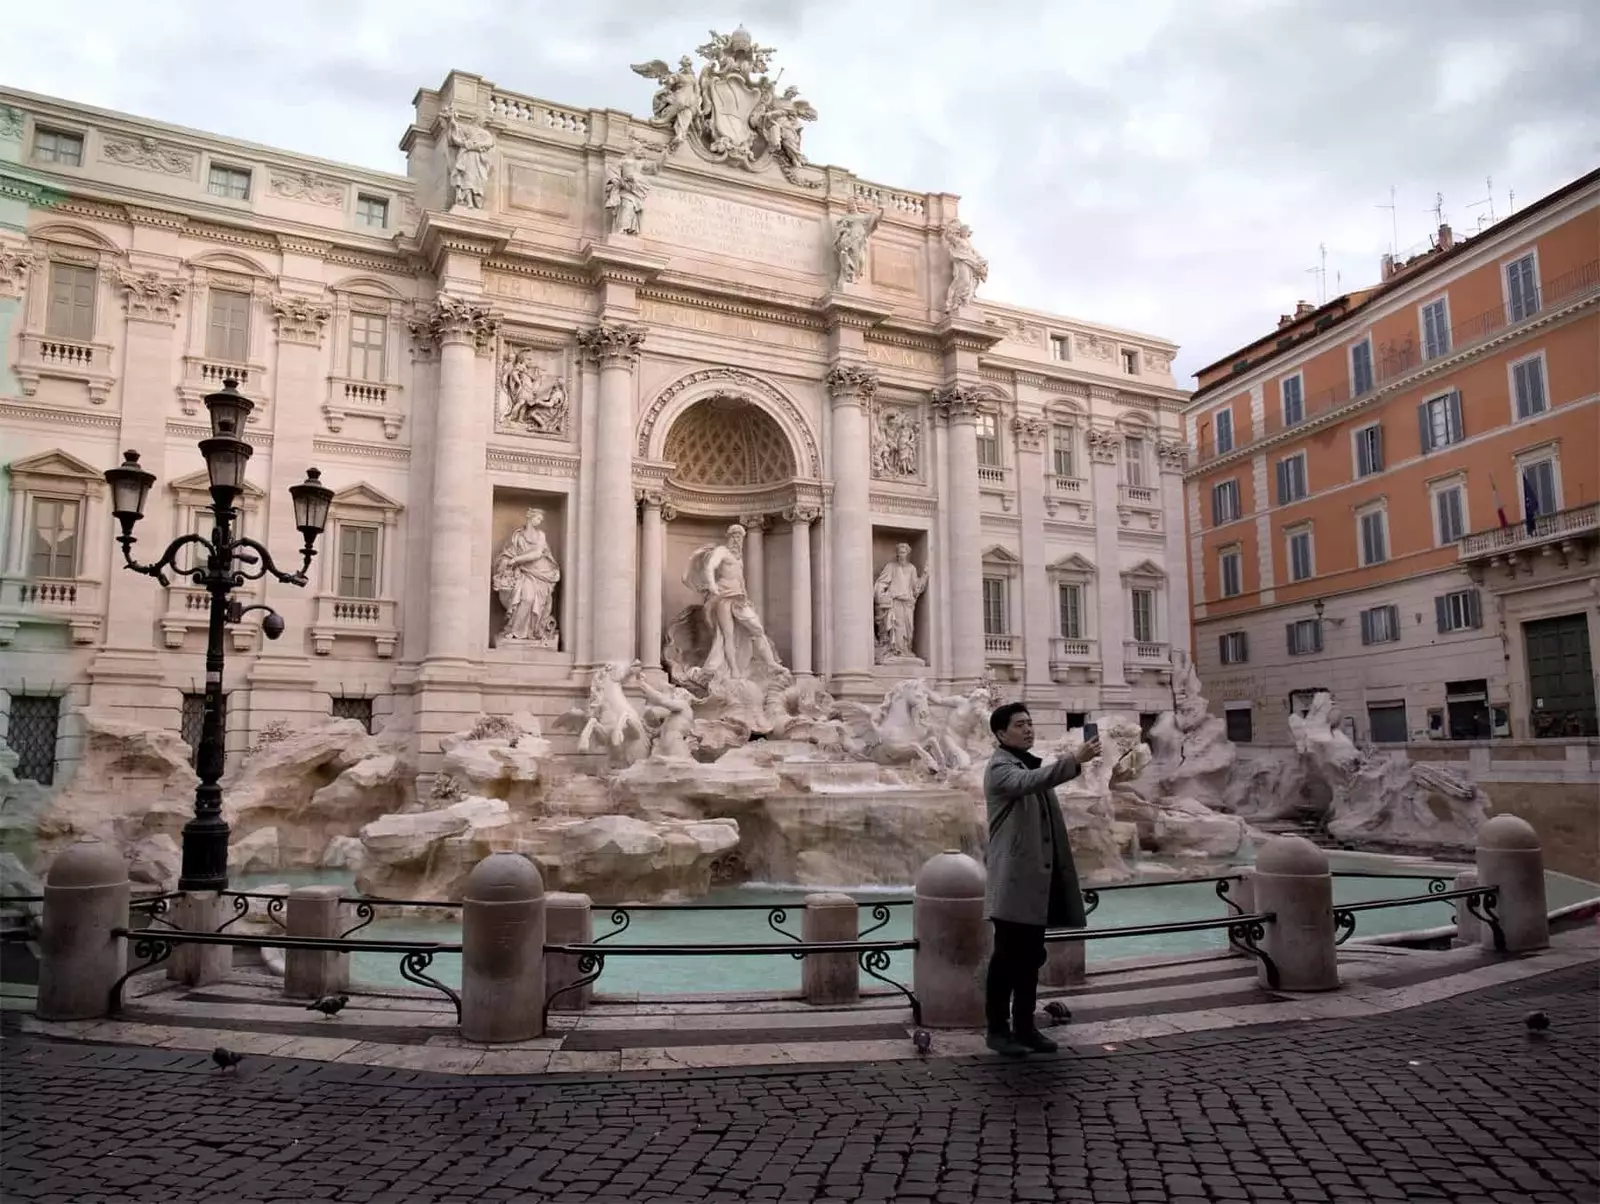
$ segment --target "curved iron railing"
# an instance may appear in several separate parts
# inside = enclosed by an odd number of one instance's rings
[[[1504,933],[1495,910],[1498,902],[1498,890],[1494,886],[1434,890],[1431,885],[1427,894],[1341,905],[1334,908],[1335,945],[1343,945],[1355,933],[1357,913],[1407,906],[1425,905],[1430,903],[1463,901],[1472,915],[1490,928],[1495,948],[1504,953],[1506,946]]]
[[[1222,919],[1202,919],[1095,929],[1053,929],[1046,932],[1046,943],[1074,942],[1159,935],[1181,932],[1225,929],[1230,945],[1258,959],[1262,964],[1270,988],[1278,987],[1279,976],[1276,964],[1260,944],[1265,935],[1265,924],[1276,921],[1275,913],[1233,914]]]
[[[1232,874],[1174,878],[1148,882],[1138,881],[1105,885],[1081,889],[1086,916],[1093,913],[1099,906],[1101,894],[1134,889],[1151,889],[1175,886],[1198,885],[1216,883],[1216,894],[1232,907],[1232,903],[1227,899],[1227,886],[1244,878],[1241,872]]]
[[[609,921],[614,927],[592,939],[597,944],[613,940],[632,927],[632,913],[665,912],[673,913],[767,911],[766,924],[774,932],[797,943],[803,941],[803,937],[784,927],[790,910],[803,910],[803,903],[784,903],[677,904],[669,903],[615,905],[609,908]],[[877,923],[858,932],[858,940],[885,927],[892,918],[892,909],[910,907],[914,900],[908,897],[875,900],[855,898],[858,908],[871,907],[871,916]],[[597,906],[594,911],[607,910],[602,906]]]

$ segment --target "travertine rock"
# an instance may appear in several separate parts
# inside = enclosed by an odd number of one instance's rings
[[[552,756],[551,742],[543,738],[538,718],[522,713],[510,716],[482,716],[472,729],[446,737],[440,744],[445,757],[440,772],[457,780],[467,794],[503,799],[515,806],[536,808],[543,804],[547,773],[541,764]]]
[[[280,858],[280,845],[278,829],[273,827],[259,828],[240,838],[235,838],[229,845],[229,863],[230,873],[248,873],[279,868]]]

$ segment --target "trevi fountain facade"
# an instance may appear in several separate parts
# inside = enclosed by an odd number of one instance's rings
[[[139,550],[202,527],[204,396],[231,378],[255,403],[242,527],[277,551],[296,545],[286,488],[314,463],[336,496],[309,587],[250,586],[288,621],[276,643],[246,623],[227,632],[228,803],[235,870],[342,869],[375,894],[447,897],[486,852],[516,848],[538,859],[549,885],[610,899],[697,896],[717,880],[901,884],[941,848],[982,849],[980,776],[991,704],[1025,699],[1051,741],[1075,744],[1081,716],[1097,717],[1118,757],[1066,789],[1076,844],[1091,873],[1121,877],[1133,848],[1228,860],[1249,847],[1231,752],[1189,669],[1178,409],[1171,342],[980,299],[989,268],[954,196],[885,188],[805,156],[811,103],[772,81],[774,53],[741,29],[676,60],[634,65],[651,118],[551,104],[458,71],[418,94],[401,177],[29,95],[0,90],[0,425],[8,481],[0,598],[1,812],[10,874],[26,875],[79,835],[118,841],[142,882],[171,884],[189,801],[206,617],[199,590],[121,571],[102,473],[131,446],[157,478]]]

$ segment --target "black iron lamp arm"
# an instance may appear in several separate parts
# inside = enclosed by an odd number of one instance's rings
[[[181,570],[176,563],[176,556],[186,546],[197,544],[205,548],[209,556],[213,549],[211,542],[200,535],[191,533],[180,537],[171,542],[157,561],[152,564],[142,564],[133,559],[130,546],[137,540],[130,534],[121,534],[117,538],[122,547],[126,567],[138,573],[156,578],[164,586],[171,584],[165,572],[169,569],[180,575],[200,580],[204,575],[204,570]]]
[[[315,548],[309,544],[301,549],[302,561],[301,570],[294,572],[285,572],[277,567],[269,551],[261,543],[246,537],[232,539],[230,550],[233,562],[240,567],[236,569],[236,575],[246,580],[257,580],[269,574],[283,583],[304,587],[308,582],[307,572],[316,554]],[[239,555],[241,549],[253,550],[257,558]]]

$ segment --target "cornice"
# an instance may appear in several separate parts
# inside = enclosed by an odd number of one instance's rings
[[[189,226],[190,220],[187,216],[169,211],[130,204],[123,206],[123,219],[130,225],[151,227],[179,231],[185,230]]]
[[[623,247],[591,242],[585,248],[582,260],[590,278],[596,282],[612,282],[640,286],[656,278],[670,264],[667,258]]]
[[[938,340],[932,336],[901,330],[886,326],[873,329],[864,340],[869,343],[879,343],[903,347],[939,356],[942,350]]]
[[[873,491],[869,493],[869,508],[876,513],[907,515],[931,518],[937,513],[938,503],[936,498],[911,494]]]
[[[211,437],[211,429],[209,424],[186,422],[179,420],[168,420],[165,425],[165,430],[168,435],[188,441],[194,441]],[[247,428],[241,437],[254,447],[267,447],[273,444],[273,434],[269,431]]]
[[[853,295],[836,292],[831,292],[821,297],[818,303],[827,329],[844,328],[848,329],[871,330],[892,316],[892,309]]]
[[[376,444],[344,440],[332,440],[324,438],[313,438],[312,450],[319,455],[331,455],[398,463],[410,462],[411,452],[409,448],[383,444]]]
[[[980,354],[987,352],[1004,340],[1004,334],[985,324],[956,318],[947,320],[935,329],[941,347],[974,352]]]
[[[488,470],[537,474],[574,480],[578,474],[579,458],[576,454],[508,448],[490,445],[485,452],[485,465]]]
[[[548,262],[499,254],[484,259],[483,270],[537,278],[579,287],[588,287],[592,282],[591,277],[581,270],[556,265]]]
[[[120,429],[121,421],[118,415],[31,404],[0,399],[0,418],[37,423],[50,426],[74,426],[115,431]]]
[[[657,285],[640,288],[638,295],[640,299],[676,305],[819,332],[825,331],[826,323],[813,314],[804,311],[737,300],[722,296]]]

